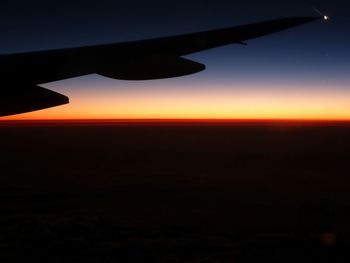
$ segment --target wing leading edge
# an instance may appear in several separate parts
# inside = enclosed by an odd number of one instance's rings
[[[103,45],[24,53],[5,55],[0,56],[0,72],[2,72],[2,86],[0,86],[0,116],[22,113],[56,106],[68,103],[68,98],[55,92],[36,86],[39,84],[95,73],[116,79],[137,80],[157,79],[175,77],[196,73],[205,69],[205,65],[180,57],[185,55],[205,50],[230,44],[244,44],[245,41],[291,28],[323,18],[321,17],[293,17],[221,29],[154,39]]]

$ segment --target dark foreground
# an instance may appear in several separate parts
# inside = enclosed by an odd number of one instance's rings
[[[106,124],[101,125],[33,124],[3,124],[0,128],[0,262],[236,262],[350,262],[350,124],[280,124],[274,123],[246,124],[158,125],[134,124],[130,125]]]

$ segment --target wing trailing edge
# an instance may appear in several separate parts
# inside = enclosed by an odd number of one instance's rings
[[[0,117],[34,111],[62,105],[69,103],[69,98],[61,94],[44,88],[39,86],[34,86],[30,87],[13,87],[5,89],[0,92]]]

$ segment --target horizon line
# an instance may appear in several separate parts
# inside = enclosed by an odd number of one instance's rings
[[[0,126],[9,125],[33,124],[42,125],[65,125],[117,125],[225,125],[254,124],[281,124],[285,125],[330,124],[350,124],[350,119],[290,119],[284,118],[248,119],[212,118],[160,118],[138,119],[123,118],[89,119],[24,119],[2,120],[0,119]]]

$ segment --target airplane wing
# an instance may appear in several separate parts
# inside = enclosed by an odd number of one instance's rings
[[[69,101],[67,97],[39,86],[41,84],[73,77],[96,73],[111,78],[126,80],[144,80],[177,77],[195,73],[205,69],[205,65],[182,57],[189,54],[229,44],[245,44],[245,41],[263,36],[321,19],[320,17],[293,17],[233,27],[202,32],[138,41],[102,45],[23,53],[4,55],[0,55],[0,68],[2,85],[0,87],[0,117],[8,115],[23,113],[65,104]]]

